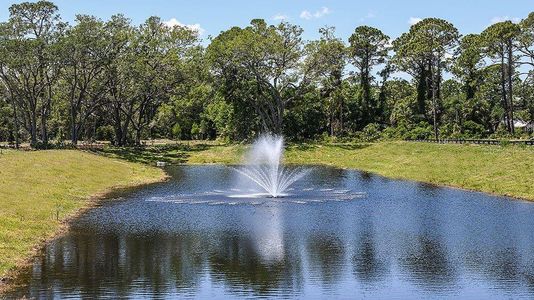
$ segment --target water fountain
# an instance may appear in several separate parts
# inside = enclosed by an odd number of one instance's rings
[[[226,181],[221,184],[211,181],[216,185],[206,189],[203,184],[198,192],[188,193],[181,192],[171,196],[167,195],[162,197],[154,196],[146,201],[165,202],[190,205],[208,205],[213,206],[226,205],[230,206],[239,205],[303,204],[314,203],[351,201],[365,197],[365,193],[355,191],[346,188],[338,189],[326,182],[314,181],[320,168],[289,166],[283,165],[284,143],[282,136],[262,135],[251,145],[250,149],[246,155],[242,165],[231,167],[217,167],[219,171],[238,176],[227,176],[232,178],[231,182]],[[196,179],[199,183],[206,178],[204,173]]]
[[[285,191],[295,182],[307,174],[310,171],[301,167],[289,168],[285,167],[282,163],[283,153],[283,147],[284,145],[282,136],[262,135],[253,145],[246,158],[245,165],[241,167],[234,168],[239,174],[243,175],[242,178],[250,180],[265,191],[267,196],[275,198],[286,196]]]

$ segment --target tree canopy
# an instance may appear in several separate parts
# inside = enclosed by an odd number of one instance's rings
[[[88,15],[77,15],[72,25],[63,21],[56,6],[51,1],[14,3],[9,9],[9,18],[0,24],[0,140],[17,145],[28,141],[35,148],[106,139],[116,145],[140,145],[145,139],[223,139],[231,141],[247,140],[262,132],[284,134],[290,139],[309,139],[331,137],[372,139],[378,137],[399,138],[483,137],[532,135],[534,112],[534,11],[517,23],[506,21],[493,24],[480,33],[462,36],[452,23],[438,18],[426,18],[411,26],[408,31],[393,39],[379,29],[364,25],[358,26],[346,41],[336,36],[334,27],[321,27],[317,40],[303,40],[303,28],[287,22],[271,24],[261,19],[252,19],[249,26],[229,28],[202,44],[198,31],[184,26],[169,26],[156,15],[137,25],[125,16],[118,14],[104,20]]]

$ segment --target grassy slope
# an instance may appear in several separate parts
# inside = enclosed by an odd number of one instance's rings
[[[162,179],[164,175],[162,170],[142,165],[108,158],[78,151],[62,150],[58,151],[38,151],[34,152],[4,151],[0,156],[0,279],[9,270],[26,259],[32,253],[32,248],[45,238],[51,236],[59,230],[63,220],[73,215],[80,209],[88,206],[90,196],[107,191],[113,187],[128,186],[156,181]]]
[[[286,153],[286,162],[302,164],[325,164],[345,168],[353,168],[372,172],[390,177],[414,180],[458,187],[534,200],[534,147],[507,146],[453,145],[422,143],[396,142],[385,142],[365,145],[327,145],[305,144],[290,146]],[[187,158],[187,163],[234,163],[238,162],[243,151],[243,146],[213,146],[207,150],[191,152]]]

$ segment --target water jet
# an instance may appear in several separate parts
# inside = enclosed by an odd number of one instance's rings
[[[286,196],[285,191],[295,182],[307,174],[310,171],[301,167],[288,168],[282,164],[284,148],[283,137],[269,134],[266,134],[259,137],[253,144],[247,155],[244,166],[233,168],[239,173],[243,179],[247,179],[255,184],[266,192],[268,197],[273,198],[278,198]]]

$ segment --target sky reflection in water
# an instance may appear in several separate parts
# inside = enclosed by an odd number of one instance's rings
[[[156,298],[187,297],[221,299],[245,297],[293,297],[310,299],[331,296],[342,298],[416,298],[420,297],[459,298],[484,298],[534,297],[534,204],[521,201],[403,181],[391,180],[361,172],[320,167],[296,184],[288,201],[267,201],[255,204],[249,199],[232,199],[237,205],[212,205],[213,191],[226,191],[233,183],[235,174],[228,168],[221,166],[181,166],[168,169],[173,176],[171,181],[146,188],[106,203],[82,216],[73,226],[72,231],[49,245],[44,255],[36,260],[29,276],[29,285],[18,290],[13,296],[46,297],[107,297]],[[323,201],[305,201],[314,195],[313,190],[364,192],[366,196],[334,202],[336,196],[328,193],[320,197]],[[155,199],[180,199],[181,195],[196,195],[193,201],[149,201]],[[221,201],[230,201],[224,197],[214,196]]]

